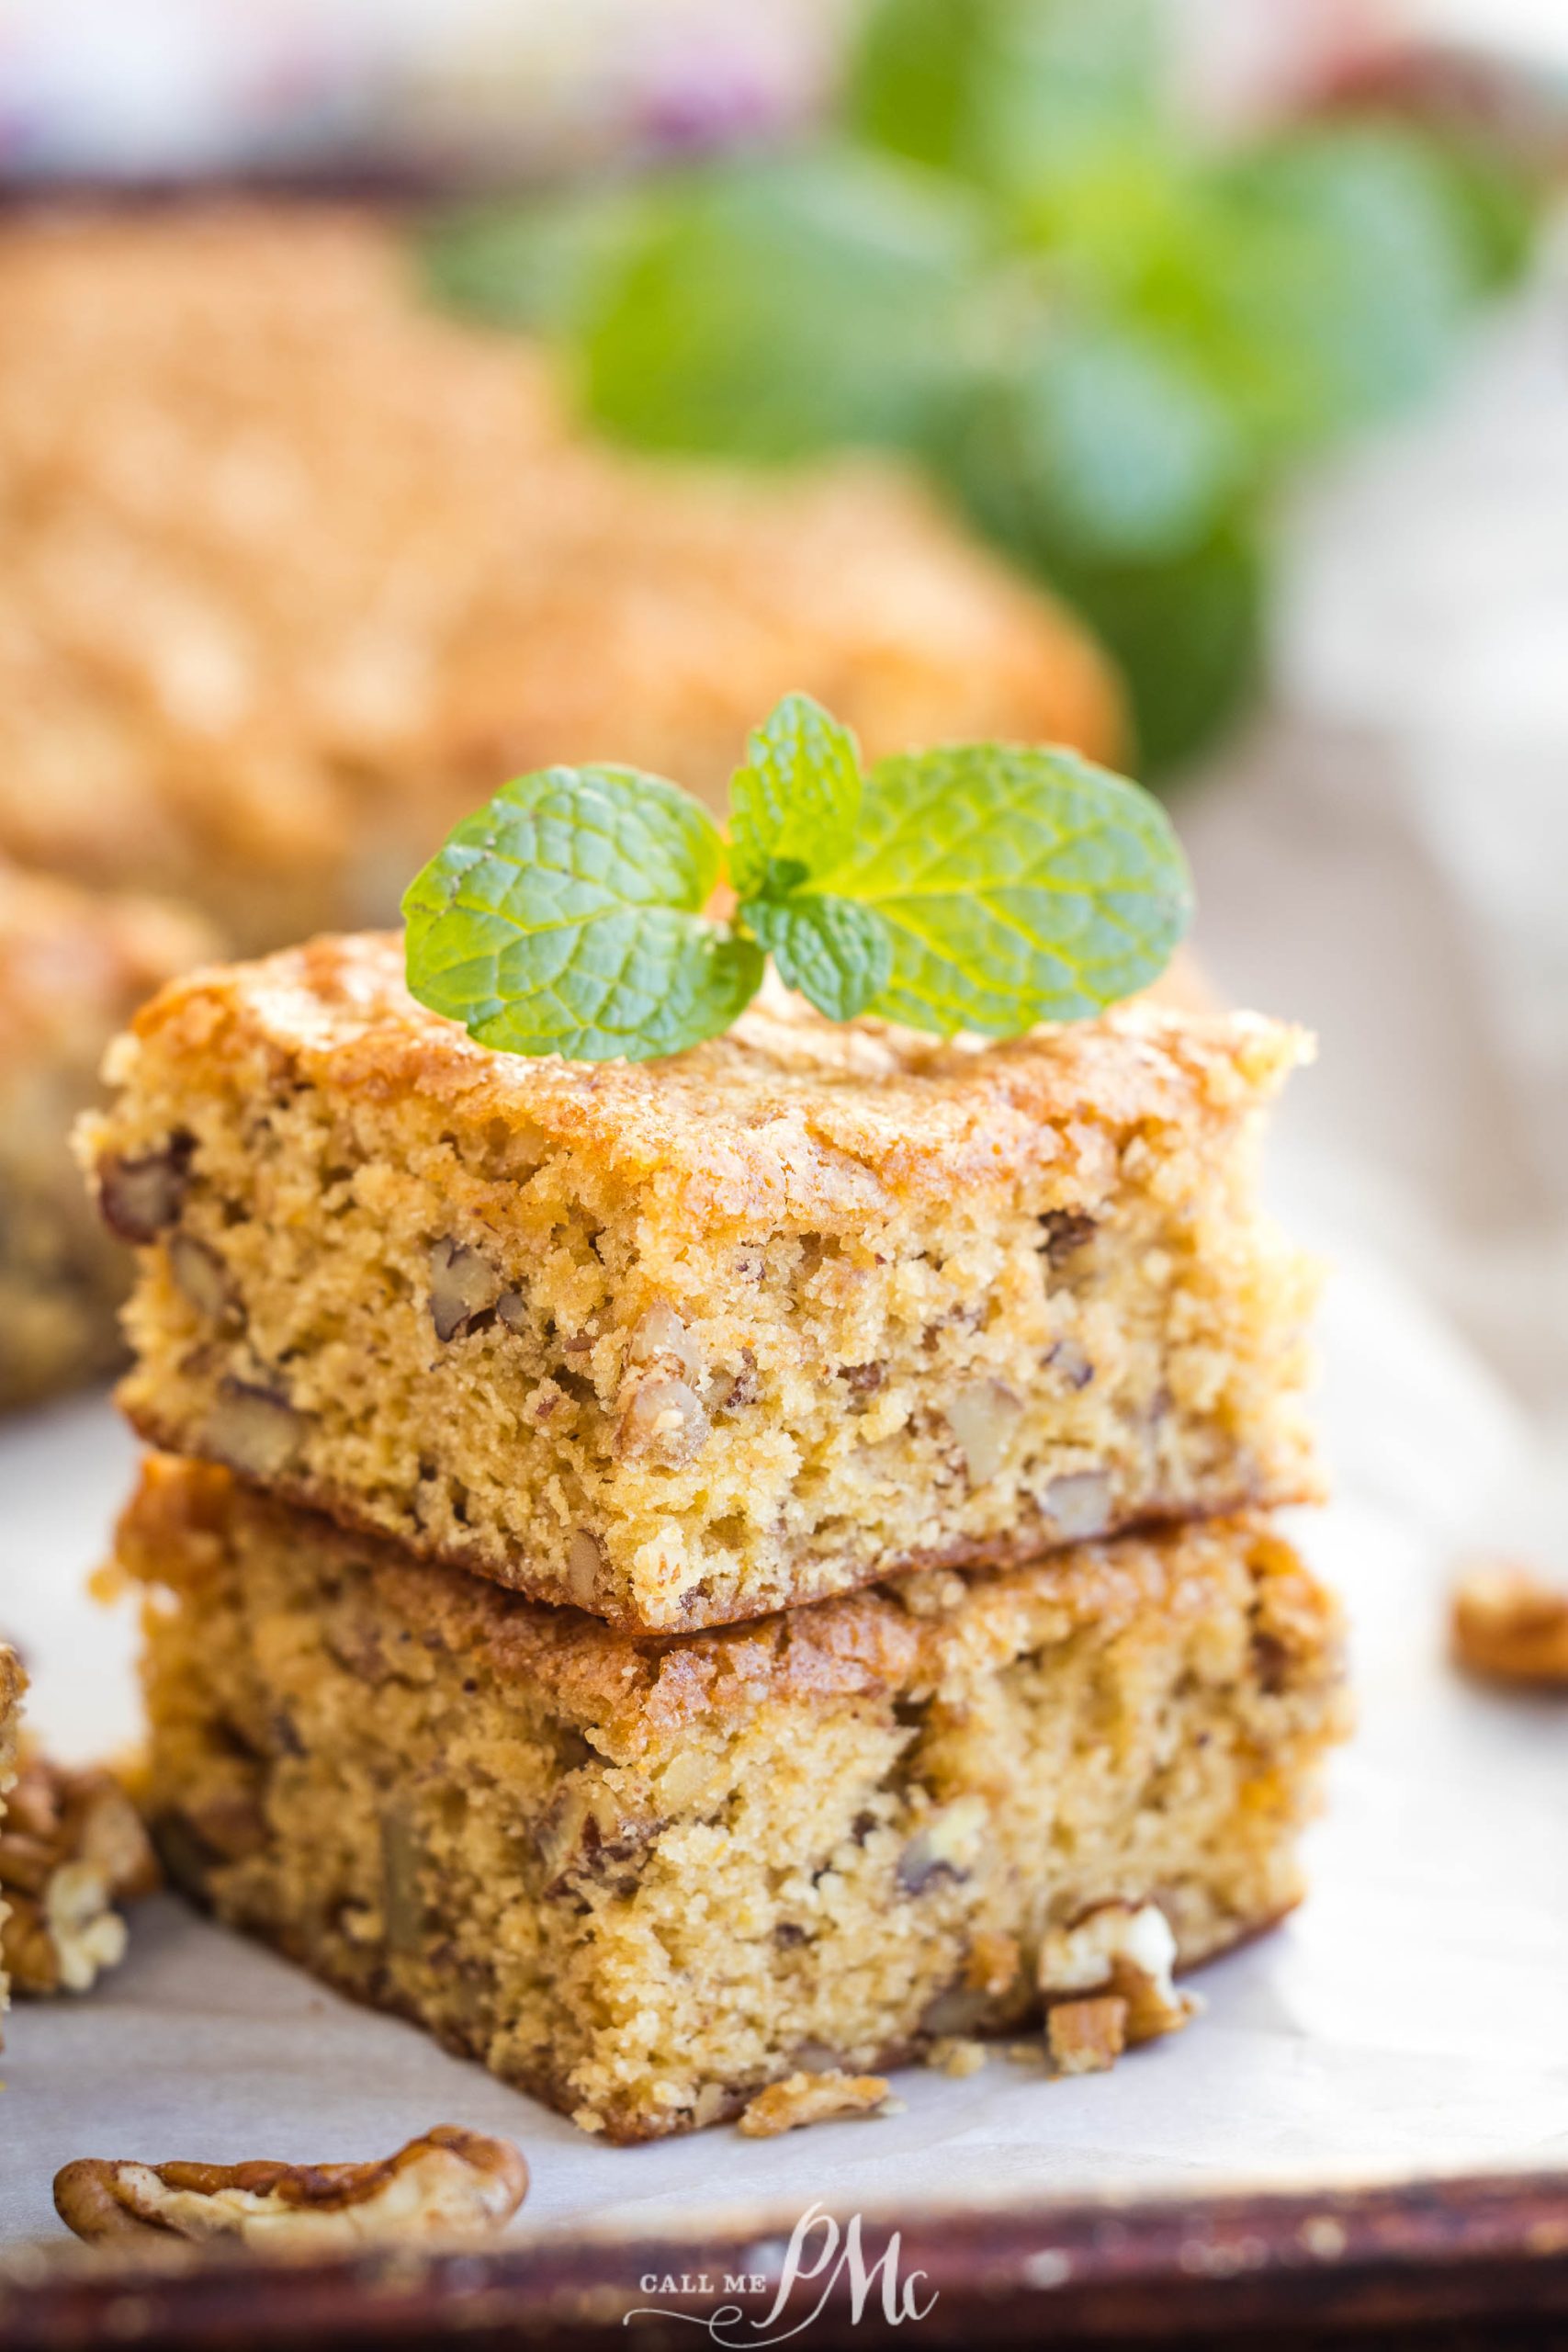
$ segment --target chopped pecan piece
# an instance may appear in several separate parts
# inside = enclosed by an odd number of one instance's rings
[[[1176,1957],[1175,1939],[1162,1911],[1154,1903],[1137,1906],[1115,1901],[1099,1905],[1069,1928],[1054,1930],[1043,1939],[1040,1958],[1038,1984],[1047,2004],[1085,1995],[1111,1994],[1126,2005],[1125,2038],[1129,2047],[1184,2027],[1200,2009],[1197,1997],[1176,1991],[1171,1973]]]
[[[615,1439],[615,1451],[619,1458],[650,1463],[663,1468],[680,1468],[692,1461],[706,1443],[710,1424],[701,1400],[684,1380],[659,1372],[631,1380],[621,1391],[622,1410]]]
[[[116,1905],[146,1895],[161,1883],[156,1859],[135,1809],[108,1774],[100,1770],[67,1770],[37,1753],[25,1757],[0,1829],[0,1890],[10,1911],[0,1928],[0,1955],[17,1992],[40,1995],[87,1991],[104,1971],[118,1964],[126,1951],[127,1931]]]
[[[1066,2075],[1110,2070],[1127,2045],[1128,2003],[1117,1995],[1091,1996],[1057,2003],[1047,2011],[1047,2050],[1056,2073]]]
[[[983,1797],[971,1794],[960,1797],[934,1813],[906,1844],[897,1866],[897,1883],[906,1894],[918,1894],[939,1878],[966,1879],[980,1851],[989,1812]]]
[[[479,1250],[448,1237],[436,1240],[429,1252],[430,1309],[436,1338],[443,1345],[479,1328],[497,1306],[505,1286],[497,1272]]]
[[[232,1377],[224,1377],[207,1419],[205,1441],[219,1460],[243,1476],[265,1479],[275,1477],[294,1465],[310,1425],[309,1417],[295,1408],[280,1391]]]
[[[513,2217],[527,2191],[528,2171],[521,2154],[510,2143],[450,2126],[440,2125],[381,2162],[311,2165],[260,2161],[231,2165],[81,2159],[65,2166],[54,2178],[55,2209],[73,2233],[90,2242],[155,2246],[158,2241],[237,2239],[265,2251],[302,2255],[414,2239],[475,2241],[495,2233]]]
[[[1109,1478],[1104,1472],[1089,1471],[1063,1475],[1050,1481],[1042,1497],[1043,1507],[1051,1519],[1057,1537],[1063,1542],[1089,1540],[1105,1532],[1111,1519],[1111,1490]]]
[[[1044,1250],[1047,1261],[1053,1268],[1058,1267],[1089,1242],[1098,1229],[1096,1219],[1083,1213],[1054,1210],[1042,1216],[1040,1221],[1044,1236]]]
[[[221,1258],[209,1246],[189,1234],[176,1231],[167,1243],[171,1274],[184,1296],[201,1313],[220,1326],[238,1321],[237,1306],[228,1271]]]
[[[945,1418],[964,1454],[970,1484],[979,1486],[995,1476],[1005,1462],[1011,1435],[1024,1410],[1021,1398],[1001,1381],[987,1377],[961,1385],[945,1408]]]
[[[118,1238],[134,1245],[147,1245],[177,1221],[189,1184],[195,1137],[182,1131],[160,1147],[141,1154],[103,1158],[96,1166],[96,1180],[99,1210],[105,1223]]]
[[[690,1379],[695,1379],[704,1370],[703,1351],[678,1314],[666,1302],[657,1302],[643,1313],[631,1333],[627,1350],[628,1362],[638,1366],[663,1362],[673,1363]]]
[[[750,2100],[739,2120],[738,2130],[747,2137],[769,2137],[821,2121],[897,2111],[889,2103],[889,2086],[886,2079],[873,2075],[851,2075],[832,2071],[818,2074],[796,2073],[766,2087]]]
[[[1463,1577],[1452,1598],[1451,1646],[1456,1662],[1473,1673],[1502,1681],[1539,1687],[1568,1688],[1568,1592],[1551,1585],[1528,1567],[1501,1562],[1476,1563]]]

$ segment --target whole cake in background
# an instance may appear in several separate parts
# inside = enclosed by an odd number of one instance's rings
[[[977,548],[900,474],[865,460],[764,482],[637,465],[570,429],[546,364],[525,346],[423,308],[395,231],[348,212],[190,209],[141,215],[28,218],[0,232],[0,305],[7,322],[0,424],[0,852],[87,881],[190,897],[249,950],[391,915],[406,876],[502,776],[561,759],[625,758],[716,794],[737,761],[751,718],[791,687],[816,693],[857,729],[870,753],[969,735],[1064,741],[1099,756],[1117,748],[1117,697],[1097,652],[1058,610]]]
[[[106,1042],[154,989],[216,949],[209,927],[190,910],[137,897],[103,892],[15,869],[0,860],[0,1407],[15,1407],[111,1368],[118,1353],[114,1312],[126,1283],[125,1255],[84,1202],[66,1141],[73,1118],[96,1099]]]

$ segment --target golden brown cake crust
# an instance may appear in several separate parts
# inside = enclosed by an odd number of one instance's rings
[[[869,1020],[837,1025],[795,1001],[751,1007],[727,1035],[663,1062],[591,1065],[494,1052],[408,996],[397,934],[326,937],[263,960],[199,974],[164,991],[137,1016],[135,1037],[194,1069],[258,1046],[327,1094],[383,1103],[413,1095],[440,1105],[472,1134],[491,1126],[538,1133],[628,1183],[668,1187],[694,1216],[787,1227],[979,1190],[1005,1195],[1073,1153],[1092,1131],[1119,1142],[1143,1125],[1198,1127],[1269,1100],[1312,1048],[1303,1031],[1253,1013],[1191,1014],[1140,1002],[1006,1043],[943,1042]]]

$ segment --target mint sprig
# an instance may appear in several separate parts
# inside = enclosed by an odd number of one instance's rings
[[[852,735],[807,695],[790,695],[753,734],[733,786],[728,845],[701,805],[667,781],[622,767],[554,768],[508,783],[485,809],[462,822],[405,894],[408,984],[415,998],[496,1049],[585,1060],[657,1058],[722,1033],[757,992],[768,954],[784,980],[837,1022],[866,1012],[925,1032],[1019,1035],[1040,1021],[1078,1019],[1148,984],[1162,969],[1190,916],[1190,888],[1180,848],[1161,806],[1139,787],[1061,749],[978,743],[886,759],[863,775]],[[728,922],[703,913],[726,866],[739,901]]]

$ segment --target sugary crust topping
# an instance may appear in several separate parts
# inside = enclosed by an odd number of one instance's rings
[[[333,1096],[389,1103],[417,1097],[479,1145],[502,1131],[544,1150],[577,1150],[626,1184],[676,1199],[688,1213],[755,1224],[850,1219],[904,1200],[1010,1191],[1059,1162],[1080,1158],[1097,1136],[1121,1142],[1143,1126],[1223,1127],[1274,1092],[1311,1048],[1303,1032],[1252,1013],[1193,1014],[1141,1002],[1007,1043],[942,1042],[867,1020],[838,1025],[791,1001],[755,1005],[726,1036],[660,1063],[587,1065],[493,1053],[411,1000],[402,982],[400,941],[389,933],[326,938],[262,961],[205,972],[164,990],[141,1015],[116,1074],[130,1080],[142,1056],[167,1066],[174,1091],[223,1086],[238,1054],[261,1051],[280,1079],[301,1080]]]
[[[1073,1546],[1027,1566],[965,1577],[942,1574],[859,1592],[733,1628],[683,1635],[634,1638],[570,1609],[538,1606],[470,1577],[414,1562],[395,1544],[299,1516],[212,1465],[152,1455],[119,1526],[118,1562],[138,1581],[181,1589],[218,1571],[231,1548],[299,1545],[303,1524],[323,1560],[368,1570],[365,1607],[382,1623],[413,1626],[421,1641],[507,1683],[543,1679],[562,1715],[595,1728],[621,1757],[671,1747],[691,1726],[748,1720],[762,1703],[913,1692],[993,1671],[1040,1641],[1064,1639],[1078,1626],[1120,1627],[1153,1602],[1176,1621],[1213,1608],[1241,1558],[1255,1582],[1256,1641],[1265,1644],[1266,1676],[1336,1677],[1339,1623],[1334,1604],[1288,1545],[1251,1517],[1213,1522],[1160,1535]]]
[[[42,1056],[81,1048],[96,1057],[106,1034],[172,977],[217,954],[217,938],[204,922],[184,908],[137,896],[94,892],[54,878],[24,872],[0,861],[0,1069]]]

